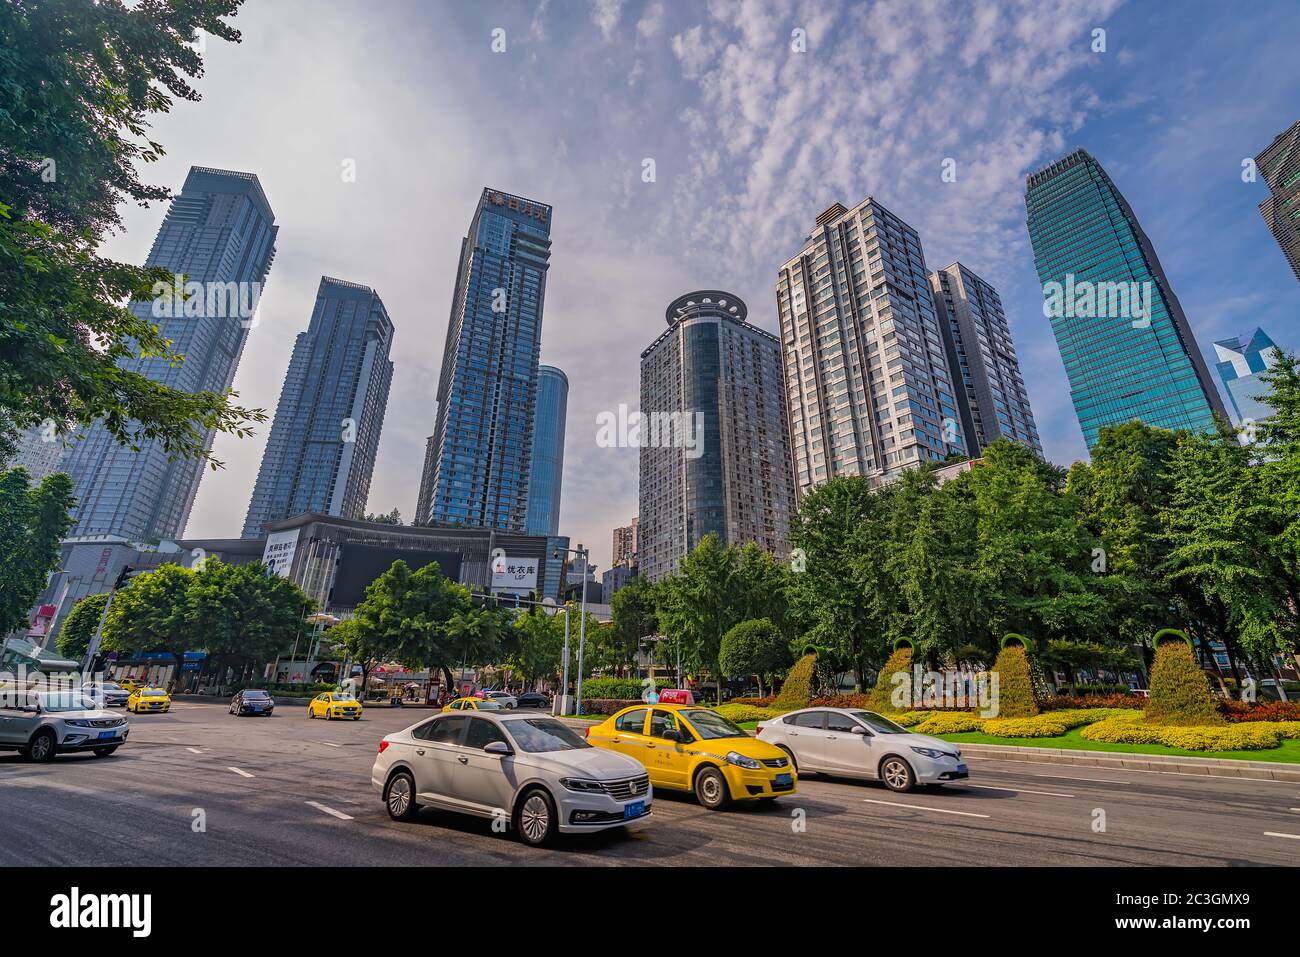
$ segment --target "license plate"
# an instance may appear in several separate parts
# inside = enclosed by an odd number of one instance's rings
[[[774,782],[777,787],[786,787],[792,785],[792,777],[790,773],[777,774]]]
[[[117,736],[118,732],[115,730],[108,730],[99,732],[98,737],[99,739],[112,738]]]
[[[967,765],[963,763],[959,763],[957,766],[957,771],[963,774],[968,773],[968,769]]]
[[[624,815],[625,819],[635,818],[641,816],[645,813],[645,803],[642,801],[628,803],[624,808]]]

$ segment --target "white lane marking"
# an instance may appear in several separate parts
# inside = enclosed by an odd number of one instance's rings
[[[868,803],[927,811],[979,818],[988,819],[989,815],[954,810],[907,804],[896,802],[868,799],[864,799],[864,803]]]
[[[999,769],[983,768],[980,773],[1016,774],[1043,778],[1068,780],[1089,783],[1116,784],[1127,784],[1131,782],[1109,779],[1101,779],[1097,778],[1037,773],[1006,769]]]
[[[233,766],[228,766],[227,770],[231,771],[245,778],[253,778],[255,775]]]
[[[318,742],[326,746],[337,748],[341,748],[342,746],[341,744],[330,742]]]
[[[1033,790],[1021,788],[1007,787],[1001,787],[986,785],[963,783],[959,787],[976,788],[1003,791],[1008,791],[1014,793],[1026,793],[1067,798],[1073,798],[1074,794]]]
[[[1300,834],[1293,834],[1281,832],[1264,832],[1264,836],[1300,840]]]
[[[187,747],[186,750],[194,754],[199,755],[203,753],[201,749],[191,747]]]
[[[315,801],[307,801],[306,804],[334,817],[343,820],[353,820],[354,818],[349,815],[327,806]]]

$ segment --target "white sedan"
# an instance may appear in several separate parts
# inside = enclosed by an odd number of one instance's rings
[[[792,757],[797,773],[818,772],[839,776],[881,780],[893,791],[910,791],[918,784],[937,785],[967,778],[969,774],[958,745],[925,735],[913,733],[877,713],[860,709],[810,708],[786,714],[777,719],[759,723],[756,732],[758,738],[781,748]]]
[[[484,693],[485,699],[494,700],[504,708],[511,709],[518,707],[518,702],[516,696],[503,691],[488,691]]]
[[[370,776],[394,821],[412,820],[422,804],[511,824],[522,841],[536,847],[551,841],[556,834],[598,831],[623,826],[650,815],[653,795],[646,768],[633,758],[590,745],[568,725],[552,717],[537,714],[475,711],[443,713],[383,738]]]

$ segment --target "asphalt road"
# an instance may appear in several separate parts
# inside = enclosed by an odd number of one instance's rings
[[[653,816],[630,829],[563,839],[555,849],[534,850],[491,830],[491,822],[426,809],[414,823],[391,822],[368,778],[381,735],[420,720],[430,712],[382,708],[369,710],[361,722],[308,720],[305,708],[283,707],[271,718],[234,718],[224,704],[179,702],[170,715],[131,716],[130,742],[109,759],[67,754],[40,766],[0,752],[0,865],[491,865],[495,864],[676,865],[1199,865],[1300,864],[1300,786],[1274,782],[971,759],[972,778],[962,786],[898,795],[878,784],[804,777],[797,794],[760,806],[746,802],[722,813],[705,811],[688,797],[657,791]]]

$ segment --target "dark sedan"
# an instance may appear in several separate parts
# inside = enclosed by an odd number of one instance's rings
[[[232,699],[230,706],[229,713],[236,716],[253,715],[261,715],[270,716],[274,708],[274,701],[266,691],[246,689],[237,693]]]
[[[517,708],[532,708],[547,709],[550,705],[549,699],[543,694],[539,692],[527,692],[517,696]]]

